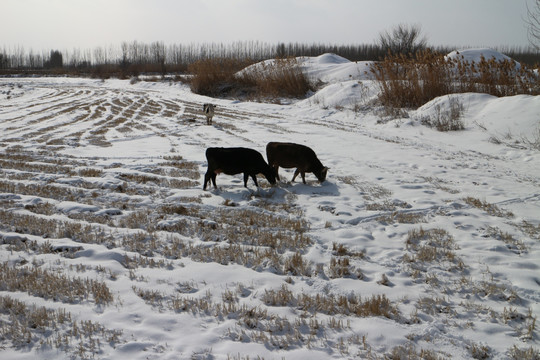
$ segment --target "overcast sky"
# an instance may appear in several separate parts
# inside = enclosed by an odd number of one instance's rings
[[[166,44],[184,44],[208,42],[227,43],[238,41],[254,40],[272,43],[287,42],[346,44],[370,44],[375,42],[379,33],[401,23],[421,25],[430,45],[483,46],[528,46],[527,32],[524,20],[527,12],[526,3],[532,8],[533,0],[0,0],[0,47],[22,46],[26,51],[31,49],[35,51],[50,50],[92,49],[99,46],[119,45],[124,41],[131,42],[135,40],[145,43],[160,41]]]

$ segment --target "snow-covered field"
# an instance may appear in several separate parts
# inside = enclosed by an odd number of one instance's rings
[[[181,83],[59,78],[0,78],[0,358],[5,359],[240,359],[417,358],[539,358],[540,263],[540,97],[524,96],[497,98],[482,94],[460,94],[436,99],[400,119],[386,120],[372,103],[377,88],[365,73],[368,67],[328,54],[304,61],[304,70],[327,85],[305,100],[279,105],[206,98],[194,94]],[[273,187],[260,176],[261,189],[243,187],[242,175],[217,177],[218,190],[202,191],[202,182],[206,168],[205,149],[210,146],[245,146],[264,152],[268,141],[291,141],[311,146],[330,171],[326,182],[319,184],[311,173],[306,184],[291,181],[293,170],[280,169],[282,182]],[[442,133],[421,124],[423,119],[441,116],[457,101],[463,106],[464,131]],[[205,101],[217,104],[214,126],[207,126],[200,109]]]

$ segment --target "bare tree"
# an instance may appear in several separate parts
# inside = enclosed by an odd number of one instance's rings
[[[166,48],[163,42],[155,42],[150,45],[151,49],[152,57],[149,62],[154,64],[159,65],[162,76],[165,76],[166,74],[165,59],[166,61]]]
[[[52,68],[50,69],[58,68],[62,68],[63,66],[63,56],[61,52],[57,50],[51,50],[49,58],[49,60],[45,62],[44,66],[47,68]]]
[[[384,31],[379,34],[378,42],[382,49],[386,53],[410,55],[414,55],[416,52],[425,48],[427,44],[427,39],[425,36],[421,36],[421,26],[417,25],[411,25],[399,24],[391,29],[390,31]]]
[[[540,0],[535,0],[532,10],[527,4],[527,19],[525,20],[528,27],[528,38],[530,43],[536,50],[540,50]]]
[[[120,66],[123,71],[126,71],[129,65],[129,45],[127,42],[123,42],[122,41],[121,46],[122,57],[120,61]]]

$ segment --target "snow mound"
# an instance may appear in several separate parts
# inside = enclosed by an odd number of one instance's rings
[[[315,83],[321,82],[331,84],[352,80],[362,80],[371,79],[370,72],[371,61],[356,62],[352,62],[347,59],[335,54],[330,53],[326,53],[319,56],[313,57],[297,57],[296,62],[307,77]],[[269,59],[249,66],[239,72],[238,75],[254,72],[263,73],[267,71],[270,72],[275,61],[274,59]]]
[[[446,55],[446,59],[455,60],[459,60],[464,61],[470,63],[477,63],[481,61],[482,57],[486,60],[494,59],[499,62],[508,61],[515,61],[516,67],[520,67],[520,64],[509,57],[495,50],[488,48],[477,48],[475,49],[471,49],[457,50],[453,51]]]
[[[349,80],[351,81],[346,81],[329,84],[307,99],[299,102],[299,105],[311,106],[315,104],[325,108],[345,108],[352,109],[361,107],[367,104],[376,98],[377,94],[376,88],[364,84],[364,83],[357,80]]]
[[[352,62],[338,55],[326,53],[316,57],[306,57],[298,58],[302,70],[310,80],[316,83],[320,82],[333,84],[351,80],[364,80],[370,78],[370,65],[373,63],[369,61],[359,62]]]
[[[335,54],[331,53],[327,53],[310,59],[315,63],[323,65],[326,64],[339,64],[350,63],[350,61],[345,58]]]
[[[479,124],[494,136],[521,139],[525,138],[532,141],[540,129],[540,96],[517,95],[516,96],[504,97],[499,98],[493,97],[488,100],[469,105],[469,118],[473,122]]]
[[[488,94],[472,93],[465,93],[461,94],[454,94],[437,97],[416,110],[413,116],[419,119],[426,117],[436,118],[441,113],[447,113],[454,104],[461,104],[463,108],[463,120],[467,129],[479,128],[493,138],[501,138],[533,142],[537,141],[536,137],[540,134],[540,120],[539,116],[540,102],[540,96],[520,95],[499,98]]]

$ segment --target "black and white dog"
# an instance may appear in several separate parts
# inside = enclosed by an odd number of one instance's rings
[[[206,104],[203,104],[203,111],[207,119],[207,125],[211,125],[212,123],[212,119],[214,115],[214,110],[216,106],[216,105],[208,103],[204,103]]]

